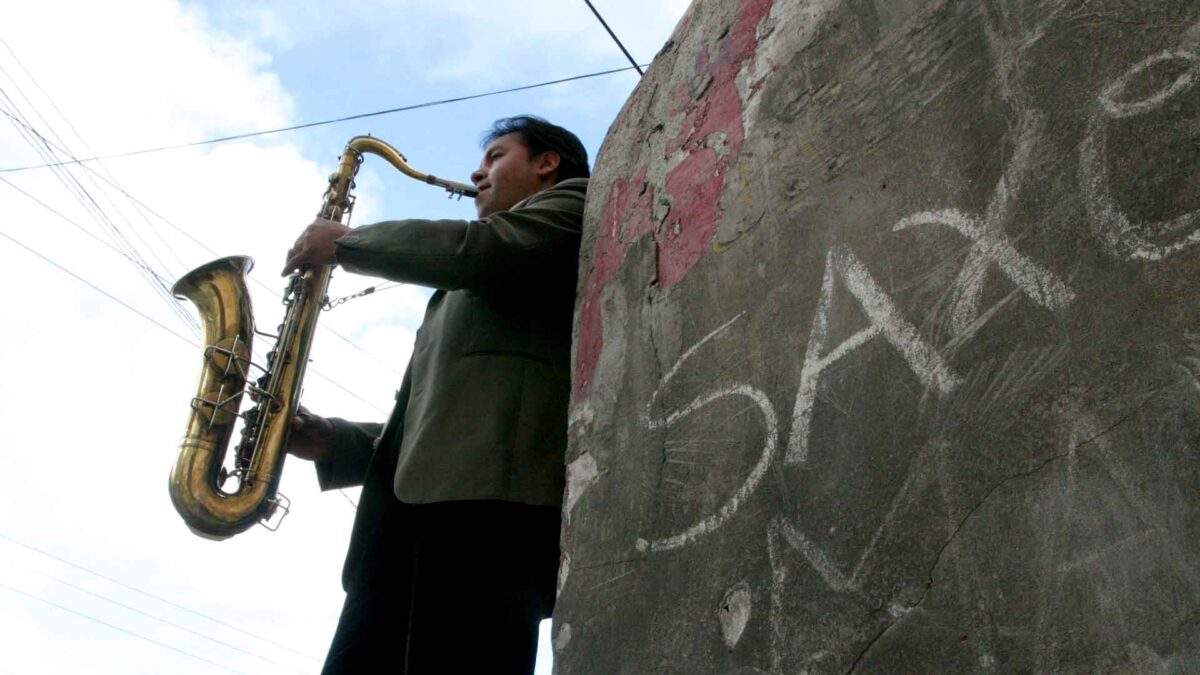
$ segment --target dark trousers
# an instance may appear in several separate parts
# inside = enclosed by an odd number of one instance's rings
[[[539,621],[550,617],[554,603],[557,570],[560,509],[498,501],[467,501],[420,505],[399,504],[389,518],[387,541],[372,542],[361,569],[348,584],[346,601],[324,667],[323,674],[389,673],[415,675],[439,673],[486,673],[524,675],[533,672]]]

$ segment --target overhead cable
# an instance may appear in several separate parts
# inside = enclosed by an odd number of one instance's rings
[[[50,264],[132,311],[194,347],[199,348],[199,345],[190,339],[179,334],[111,294],[107,292],[32,248],[1,231],[0,235],[15,243]],[[388,415],[388,411],[370,401],[314,368],[310,372],[332,385],[383,414]],[[357,504],[342,490],[338,489],[340,493],[353,507],[357,508]],[[8,181],[0,176],[0,181],[13,185]],[[349,339],[343,337],[348,343]],[[31,196],[21,191],[26,196]],[[40,204],[42,203],[34,198]]]
[[[0,176],[0,181],[8,185],[15,190],[81,231],[119,255],[123,256],[136,265],[145,264],[129,257],[125,252],[106,242],[76,222],[2,176]],[[326,324],[319,324],[344,342],[363,354],[395,373],[400,374],[396,369],[386,362],[357,345],[348,338]],[[281,297],[278,291],[252,276],[250,280],[272,293],[277,297]],[[376,292],[393,288],[404,284],[396,284],[392,285],[384,285],[377,288]],[[198,240],[196,242],[214,255],[220,255]],[[357,397],[365,403],[387,414],[384,410],[364,399]],[[330,380],[334,384],[348,393],[355,395],[350,390]],[[45,259],[47,258],[36,251],[31,251]],[[152,210],[150,212],[160,218],[164,218]],[[62,268],[52,261],[46,260],[56,266]],[[315,374],[321,375],[314,369]],[[195,346],[195,342],[189,343]]]
[[[357,510],[358,505],[343,489],[339,489],[338,491],[349,504]]]
[[[637,62],[632,56],[592,3],[591,0],[583,0],[589,8],[632,65],[632,68],[636,70],[640,76],[644,74],[641,68]]]
[[[60,151],[72,159],[76,158],[74,154],[65,148],[68,144],[34,102],[25,92],[15,78],[1,65],[0,71],[9,81],[16,92],[52,136],[58,141]],[[12,49],[4,41],[0,40],[13,60],[29,81],[41,94],[61,120],[71,131],[88,152],[94,153],[86,141],[66,116],[61,111],[50,96],[23,64]],[[26,125],[32,132],[36,134],[45,145],[52,146],[48,139],[34,129],[31,123],[26,120]],[[186,266],[159,235],[159,240],[176,259],[186,271]],[[135,228],[134,233],[157,259],[157,254],[140,235]],[[132,228],[132,224],[125,218],[124,213],[117,209],[118,213],[128,226]],[[102,191],[110,206],[117,207],[108,197],[108,194]],[[13,109],[24,116],[13,102]],[[152,229],[153,234],[158,235],[157,231]],[[101,168],[107,171],[102,163]],[[143,220],[148,222],[142,213]]]
[[[199,348],[198,344],[190,338],[183,336],[160,322],[99,287],[62,265],[49,258],[31,247],[0,230],[0,235],[51,265],[126,308],[174,336],[194,347]]]
[[[137,267],[156,278],[162,279],[144,260],[131,258],[130,253],[121,250],[101,240],[88,230],[0,175],[0,180],[27,197],[116,252],[123,256]],[[143,317],[183,339],[193,346],[197,346],[195,342],[182,336],[71,271],[46,256],[6,234],[0,232],[4,236],[56,267]],[[132,201],[137,203],[214,255],[219,255],[215,250],[198,240],[134,197],[121,187],[85,165],[82,168],[108,183]],[[321,325],[324,329],[332,333],[351,347],[395,373],[400,374],[391,365],[360,347],[348,338],[327,325]],[[313,368],[312,372],[358,400],[386,415],[387,411]],[[252,276],[253,281],[276,296],[282,297],[277,291]],[[27,128],[26,124],[15,119],[5,111],[0,110],[4,114]],[[171,301],[172,308],[180,309],[179,303]],[[195,320],[188,314],[189,319]]]
[[[24,565],[17,564],[21,567],[58,583],[92,596],[103,601],[117,606],[171,627],[185,632],[273,665],[283,669],[299,673],[303,672],[287,665],[200,632],[170,621],[145,611],[118,601],[99,593]]]
[[[62,185],[74,196],[77,201],[102,227],[106,227],[115,243],[127,253],[127,257],[138,259],[142,263],[134,266],[178,318],[194,332],[199,332],[199,326],[195,319],[175,302],[171,295],[169,283],[148,264],[137,249],[78,179],[66,168],[58,166],[52,169]],[[53,158],[53,144],[32,126],[4,91],[0,88],[0,97],[8,102],[14,114],[0,108],[0,112],[11,119],[26,141],[43,158]],[[144,246],[146,241],[139,236]],[[161,266],[162,261],[155,256]]]
[[[44,89],[33,75],[25,66],[10,45],[1,38],[0,43],[7,50],[13,61],[17,65],[32,84],[42,95],[49,104],[53,110],[66,125],[83,146],[86,151],[94,155],[95,153],[79,131],[71,122],[57,105],[48,92]],[[189,268],[176,254],[174,250],[161,236],[146,217],[145,213],[138,209],[139,214],[146,223],[146,224],[151,227],[152,231],[167,248],[168,252],[183,266],[185,271]],[[107,182],[116,187],[129,198],[129,196],[120,186],[115,184],[116,177],[101,162],[100,167],[113,180]],[[50,130],[60,142],[63,147],[67,144],[62,139],[46,121],[47,126]],[[28,96],[26,98],[18,85],[17,89],[28,102]],[[31,102],[30,104],[34,109],[35,114],[41,116]],[[9,79],[16,83],[10,75]]]
[[[369,401],[350,389],[317,370],[313,368],[308,371],[331,384],[356,399],[366,404],[382,414],[387,415],[389,411]]]
[[[106,226],[117,243],[122,244],[131,255],[141,259],[142,255],[78,178],[67,169],[59,167],[54,170],[61,182],[76,199],[102,226]],[[47,158],[56,158],[59,154],[75,159],[75,155],[65,148],[65,143],[48,123],[47,130],[56,137],[62,145],[56,145],[37,130],[1,88],[0,96],[9,102],[9,106],[16,115],[0,108],[0,113],[6,116],[15,124],[27,143],[40,155]],[[120,210],[105,191],[101,189],[100,193],[120,218],[163,269],[169,272],[165,263]],[[141,267],[152,275],[151,283],[160,289],[170,301],[169,281],[151,268],[147,263]],[[168,253],[175,254],[159,235],[159,239],[167,247]],[[30,103],[32,111],[41,118],[36,108]],[[187,267],[175,256],[184,271]],[[92,180],[92,185],[97,188],[101,187]],[[0,66],[0,74],[5,71]],[[186,322],[191,317],[184,317]]]
[[[149,642],[170,650],[234,673],[241,675],[247,674],[220,663],[189,652],[104,621],[84,613],[69,608],[46,599],[16,588],[0,581],[0,586],[11,591],[89,620],[142,640]]]
[[[55,150],[72,157],[72,159],[79,162],[79,166],[83,168],[86,172],[90,173],[92,178],[100,179],[130,200],[130,202],[138,207],[138,213],[142,215],[144,220],[149,224],[149,220],[146,220],[143,211],[148,211],[152,215],[174,229],[193,243],[201,247],[215,256],[221,256],[212,247],[204,243],[180,227],[155,210],[149,207],[149,205],[135,197],[122,186],[115,181],[115,179],[101,161],[100,166],[111,178],[106,177],[83,163],[89,160],[78,160],[78,157],[74,157],[71,153],[62,146],[65,145],[58,133],[54,132],[53,127],[48,127],[50,133],[53,133],[54,137],[59,139],[59,141],[63,145],[56,145],[47,138],[43,136],[39,133],[30,125],[28,120],[19,119],[14,115],[9,113],[5,110],[0,109],[0,114],[3,114],[15,124],[22,128],[26,132],[31,133],[37,137],[44,145]],[[25,197],[28,197],[53,213],[57,215],[90,236],[119,253],[146,275],[154,277],[155,281],[150,281],[156,288],[161,287],[168,290],[168,299],[173,310],[178,315],[185,319],[186,323],[195,329],[199,328],[190,313],[182,312],[181,307],[169,296],[169,287],[166,280],[163,280],[161,276],[157,274],[155,270],[150,268],[148,264],[138,254],[136,250],[133,250],[131,245],[126,242],[126,250],[122,251],[113,246],[108,244],[104,244],[104,241],[99,239],[87,229],[63,215],[45,203],[21,189],[16,185],[5,179],[0,176],[0,180],[3,180],[15,190],[22,192]],[[397,375],[401,375],[401,372],[392,367],[391,364],[369,352],[357,345],[345,335],[343,335],[333,328],[327,323],[321,323],[319,327],[337,336],[337,338],[365,356]],[[257,277],[251,276],[251,280],[257,283],[257,285],[264,288],[277,297],[281,297],[280,293],[270,286],[257,279]],[[4,41],[0,40],[0,44],[4,44],[4,47],[8,49],[8,53],[12,54],[14,60],[17,60],[17,65],[21,67],[25,74],[32,79],[28,72],[17,58],[16,54],[13,54],[11,49]],[[151,225],[152,232],[154,231],[159,240],[166,244],[166,241],[163,241],[161,235],[158,235],[157,230]],[[38,113],[36,107],[34,107],[34,113],[38,115],[38,118],[42,119],[45,124],[47,119],[42,117],[41,113]],[[47,99],[55,110],[58,110],[58,106],[55,106],[54,102],[47,94]],[[20,91],[19,85],[17,89],[21,96],[24,97],[26,102],[29,102],[29,97],[24,95],[24,92]],[[64,118],[67,125],[73,132],[75,127],[71,125],[71,121]],[[88,147],[88,143],[80,136],[79,141],[83,143],[85,148]],[[45,93],[34,79],[34,85],[43,92],[43,96]],[[174,256],[174,252],[168,244],[167,248]],[[49,163],[48,167],[56,167],[55,163]],[[375,408],[379,410],[378,406],[371,404],[367,404]],[[182,264],[178,256],[175,256],[176,261],[178,261]],[[12,77],[5,74],[12,81]],[[60,118],[63,113],[59,112]],[[391,288],[391,286],[386,286],[386,288]],[[78,136],[77,130],[75,135]],[[146,243],[143,238],[143,243]],[[75,179],[71,177],[73,181]],[[162,262],[160,258],[160,263]]]
[[[0,236],[9,240],[36,256],[114,301],[195,348],[199,349],[200,345],[193,340],[178,333],[136,308],[58,263],[36,250],[4,232],[0,230]],[[310,372],[340,389],[349,395],[382,413],[387,414],[386,410],[368,400],[314,368]]]
[[[142,210],[151,214],[212,255],[218,256],[222,255],[130,193],[113,180],[98,173],[88,165],[80,163],[80,166],[94,177],[106,183],[119,192]],[[397,375],[403,374],[385,361],[356,344],[347,337],[326,323],[319,323],[320,328],[331,333],[354,349]],[[23,190],[10,181],[0,176],[0,181],[4,182],[94,238],[96,237],[81,226]],[[282,297],[278,290],[266,284],[252,274],[249,279],[276,297]],[[116,249],[105,243],[136,265],[142,266],[149,274],[156,274],[153,270],[145,266],[145,263],[136,261],[127,253]],[[25,123],[9,115],[6,111],[0,110],[0,114],[8,116],[13,122],[25,127]],[[404,284],[379,287],[377,291]],[[51,143],[58,151],[66,153],[64,149]]]
[[[208,145],[274,134],[419,109],[527,90],[623,72],[633,69],[641,70],[636,64],[634,66],[607,70],[515,87],[437,100],[337,118],[272,129],[250,132],[193,142],[176,144],[61,162],[55,162],[0,169],[0,173],[5,173],[77,164],[102,160],[148,154],[171,150]]]
[[[73,562],[33,546],[0,532],[0,538],[74,568],[104,579],[119,586],[154,599],[174,607],[275,646],[290,652],[320,662],[319,658],[292,648],[270,639],[240,628],[221,620],[169,600]]]
[[[135,265],[142,266],[146,263],[134,259],[125,252],[101,238],[93,232],[60,212],[1,175],[0,181],[6,184],[10,187],[60,218],[94,240],[101,245],[106,247]]]

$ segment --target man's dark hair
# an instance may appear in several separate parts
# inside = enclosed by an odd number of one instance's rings
[[[580,140],[573,133],[542,118],[530,114],[498,119],[482,137],[481,146],[485,147],[497,138],[512,133],[519,134],[521,140],[528,150],[531,159],[547,151],[555,151],[561,159],[556,173],[559,181],[579,177],[590,177],[587,152]]]

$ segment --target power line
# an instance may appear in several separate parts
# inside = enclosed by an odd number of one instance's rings
[[[0,235],[8,239],[52,265],[87,285],[142,317],[186,342],[192,346],[198,348],[198,344],[174,331],[152,318],[95,285],[4,232],[0,231]],[[388,411],[368,400],[314,368],[311,372],[322,379],[383,414],[388,415]],[[352,507],[357,508],[357,504],[343,491],[339,490]],[[6,179],[0,178],[4,182],[8,183]]]
[[[285,131],[378,115],[386,114],[447,103],[518,91],[576,80],[625,71],[629,68],[623,68],[599,72],[503,90],[419,104],[371,113],[366,113],[323,122],[317,122],[280,129],[258,132],[232,137],[214,139],[193,144],[178,145],[165,148],[153,149],[103,157],[95,157],[84,159],[80,159],[61,146],[55,144],[36,131],[27,121],[20,120],[5,111],[1,111],[15,123],[23,127],[30,133],[34,134],[46,145],[72,157],[72,162],[51,162],[35,167],[28,167],[4,170],[0,170],[0,173],[22,170],[26,168],[33,168],[56,167],[71,164],[77,164],[90,173],[94,178],[98,178],[119,192],[140,208],[144,209],[162,221],[199,246],[216,256],[220,254],[162,215],[132,195],[116,182],[98,173],[86,165],[85,162],[98,161],[105,158],[147,153],[162,150],[214,143],[241,138]],[[397,375],[402,374],[388,363],[367,351],[327,324],[319,324],[322,329],[334,334],[340,340],[369,358],[375,361]],[[4,46],[33,83],[47,98],[54,109],[61,116],[63,115],[46,92],[40,87],[9,46],[1,39],[0,44]],[[38,200],[6,180],[1,179],[12,187],[65,220],[86,232],[83,228],[42,202]],[[129,254],[121,253],[142,270],[158,279],[158,275],[144,263],[140,263],[132,259]],[[277,297],[281,297],[279,293],[256,278],[251,277],[254,282],[273,293]],[[62,117],[78,138],[78,133],[66,118]],[[189,314],[183,317],[187,321],[195,322]],[[378,410],[380,409],[364,399],[355,396]],[[51,133],[62,142],[61,138],[51,128]],[[178,311],[177,303],[172,303],[172,309]],[[378,290],[384,290],[395,286],[384,286]],[[35,107],[34,112],[45,122]],[[80,137],[85,147],[88,147],[86,142]],[[353,393],[341,386],[344,390],[353,395]],[[105,172],[111,176],[106,167]]]
[[[119,192],[142,210],[148,212],[212,255],[220,257],[221,254],[125,190],[121,185],[98,173],[90,167],[81,163],[83,169]],[[143,267],[150,274],[157,274],[142,262],[135,260],[127,253],[113,247],[45,203],[20,188],[1,175],[0,180],[12,187],[40,205],[119,253],[134,264]],[[397,375],[403,374],[388,363],[356,344],[347,337],[325,323],[318,326],[331,333],[354,349]],[[251,275],[252,281],[278,298],[282,296],[278,291]],[[25,122],[18,120],[5,111],[0,110],[14,122],[32,130]],[[52,147],[66,154],[71,154],[59,146],[49,143]],[[384,286],[376,290],[384,290],[396,286]]]
[[[352,498],[346,493],[344,489],[338,489],[338,491],[349,504],[357,510],[358,504],[354,502]]]
[[[0,235],[13,242],[64,272],[68,274],[161,328],[183,340],[193,347],[200,347],[195,342],[179,334],[152,318],[95,285],[4,232],[0,231]],[[312,373],[369,406],[386,415],[387,411],[322,373],[314,368]],[[339,490],[352,507],[357,508],[357,504],[343,492]],[[0,178],[7,183],[7,179]],[[6,538],[0,533],[0,537]]]
[[[198,344],[191,339],[181,335],[163,324],[94,284],[8,234],[0,230],[0,237],[6,238],[39,258],[83,283],[176,337],[186,342],[194,348],[200,348]],[[314,368],[311,372],[360,401],[374,408],[383,414],[387,414],[387,411],[322,373]]]
[[[0,45],[3,45],[15,63],[21,70],[32,84],[42,95],[50,105],[53,110],[66,125],[83,146],[86,151],[95,155],[95,152],[76,128],[57,105],[54,100],[46,90],[42,87],[34,76],[25,66],[10,45],[2,39],[0,39]],[[167,243],[149,221],[144,212],[138,209],[138,212],[144,222],[151,227],[152,231],[165,246],[167,246],[167,250],[184,269],[185,272],[188,267]],[[49,129],[64,147],[66,143],[40,113],[34,105],[30,102],[31,107],[33,107],[34,111],[46,124]],[[101,163],[99,167],[115,181],[116,177]],[[12,77],[9,77],[20,92],[20,88]],[[89,168],[89,172],[96,174]],[[69,153],[74,158],[73,153]],[[126,193],[126,197],[130,196]],[[25,97],[28,102],[28,97]]]
[[[216,250],[196,238],[180,226],[176,224],[136,197],[126,191],[120,186],[113,183],[106,178],[97,174],[89,166],[81,164],[83,168],[112,186],[133,202],[178,232],[182,235],[214,256],[222,256]],[[354,349],[398,375],[402,373],[380,358],[370,353],[330,326],[326,323],[318,323],[320,328],[331,333]],[[250,278],[255,284],[271,293],[278,298],[282,297],[279,291],[251,275]],[[385,289],[381,287],[376,291]]]
[[[21,567],[51,580],[127,610],[204,639],[284,669],[299,673],[303,672],[269,658],[241,648],[237,646],[175,623],[108,597],[99,593],[24,565],[18,565]]]
[[[184,611],[208,620],[293,653],[315,661],[320,661],[321,659],[297,650],[265,637],[260,636],[251,632],[159,596],[85,567],[48,552],[40,549],[0,532],[0,538],[74,568],[104,579],[119,586],[154,599]]]
[[[198,141],[157,147],[61,162],[55,162],[0,169],[0,173],[5,173],[85,163],[107,159],[119,158],[213,144],[262,136],[402,112],[544,87],[574,81],[608,75],[635,69],[640,73],[640,68],[635,62],[634,66],[607,70],[510,88],[437,100],[337,118],[272,129],[250,132]]]
[[[247,674],[222,664],[191,653],[104,621],[89,615],[66,607],[14,587],[0,581],[0,586],[14,592],[92,621],[126,634],[176,652],[192,658],[240,675],[247,675]]]
[[[333,385],[348,394],[378,411],[382,414],[387,415],[389,411],[384,409],[359,395],[348,388],[320,372],[314,369],[311,372],[327,382]]]
[[[640,76],[644,74],[642,69],[610,27],[590,0],[583,0],[587,5],[632,65],[632,68],[636,70]]]
[[[94,240],[136,265],[143,266],[143,262],[135,260],[126,253],[89,230],[15,184],[2,176],[0,176],[0,182],[4,183],[24,196],[41,206]]]
[[[102,226],[106,226],[113,240],[125,250],[129,257],[138,259],[142,264],[135,263],[135,267],[168,306],[169,310],[178,316],[182,322],[194,331],[198,330],[199,326],[193,317],[181,308],[171,295],[168,283],[146,263],[136,248],[83,185],[70,171],[59,166],[52,169],[63,185],[75,198]],[[33,127],[3,90],[0,88],[0,97],[8,101],[16,115],[0,109],[2,113],[10,118],[31,147],[45,159],[54,157],[50,150],[57,147]],[[70,152],[62,151],[69,156]]]
[[[4,67],[0,65],[0,71],[9,81],[17,93],[51,136],[59,142],[57,146],[34,127],[31,120],[22,112],[15,102],[0,90],[0,94],[9,102],[11,108],[19,117],[15,117],[11,114],[4,112],[13,122],[22,125],[48,150],[54,148],[71,159],[75,159],[75,154],[65,149],[67,143],[33,101],[24,91],[18,82]],[[13,59],[33,84],[49,102],[52,107],[66,123],[69,128],[73,131],[86,148],[90,149],[86,142],[78,133],[57,107],[54,102],[23,65],[8,45],[0,41],[8,50]],[[166,267],[155,251],[132,225],[124,213],[113,202],[105,191],[99,192],[125,224],[149,251],[158,263]],[[83,185],[73,174],[69,174],[72,180],[78,184],[81,191],[95,206],[98,213],[103,215],[106,220],[110,221],[110,226],[115,232],[119,230]],[[94,181],[91,182],[94,187],[98,187]],[[168,252],[174,253],[168,247]],[[164,291],[166,285],[163,282]]]
[[[8,234],[0,230],[0,236],[9,240],[51,265],[114,301],[195,348],[199,348],[198,344],[191,339],[179,334],[165,325],[101,288]],[[314,368],[310,372],[385,415],[387,411],[329,377]]]
[[[98,292],[164,330],[194,347],[199,348],[198,344],[191,339],[180,334],[146,314],[70,270],[8,234],[0,230],[0,235],[51,265],[55,267]]]
[[[69,170],[58,168],[55,172],[63,184],[82,206],[103,226],[107,226],[112,238],[127,251],[126,257],[130,259],[159,295],[187,326],[196,331],[199,327],[191,315],[184,312],[171,297],[169,281],[153,269],[123,231],[109,215],[83,183]],[[20,117],[15,116],[6,111],[0,111],[16,124],[24,128],[23,134],[37,153],[47,158],[55,158],[55,152],[74,158],[72,153],[53,143],[37,130],[13,103],[12,108]],[[103,198],[164,270],[168,267],[119,208],[113,202],[106,191],[98,190]],[[12,102],[0,88],[0,95]],[[46,149],[38,149],[34,139]],[[99,188],[93,179],[92,185]],[[57,135],[50,127],[50,133]]]
[[[104,290],[98,286],[33,248],[0,230],[0,236],[9,240],[56,268],[126,308],[155,325],[187,343],[193,347],[199,348],[199,344],[193,340],[180,334],[112,294]],[[385,415],[387,411],[314,368],[310,372]],[[17,187],[1,176],[0,181],[8,184],[59,216],[76,225],[77,224]],[[346,338],[335,332],[341,338],[365,354],[372,356]]]
[[[7,238],[40,258],[44,261],[69,274],[73,277],[160,327],[183,340],[194,347],[199,347],[196,343],[187,338],[176,333],[169,328],[112,295],[42,254],[0,230],[0,235]],[[344,386],[314,368],[311,372],[360,401],[370,406],[381,413],[387,414],[387,411]],[[4,182],[73,225],[80,227],[76,223],[0,176],[0,181]],[[357,505],[343,490],[338,490],[352,507],[357,508]],[[99,242],[124,255],[123,253],[100,239]],[[335,332],[340,337],[352,346],[359,348],[346,338]],[[383,286],[384,291],[393,286]],[[82,230],[91,236],[96,237],[92,233]]]

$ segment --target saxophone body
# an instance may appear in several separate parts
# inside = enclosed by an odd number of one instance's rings
[[[325,303],[332,266],[311,267],[291,275],[284,295],[285,315],[264,367],[251,362],[255,326],[246,278],[253,261],[242,255],[215,260],[188,273],[173,286],[175,296],[193,302],[201,317],[205,344],[197,394],[192,400],[185,434],[169,482],[169,494],[177,511],[194,534],[211,539],[225,539],[287,511],[287,501],[277,492],[293,417],[298,410],[300,394],[320,311]],[[384,142],[366,135],[351,139],[331,176],[319,216],[340,222],[353,208],[351,190],[364,153],[379,155],[407,176],[445,189],[453,195],[475,196],[475,188],[414,171],[400,153]],[[239,418],[243,422],[231,469],[223,466]],[[251,398],[253,405],[242,412],[244,398]],[[229,490],[224,486],[232,479],[237,485]]]

